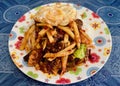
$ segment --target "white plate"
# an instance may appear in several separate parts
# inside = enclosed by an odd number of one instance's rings
[[[68,72],[63,75],[62,78],[59,78],[59,75],[55,76],[51,78],[47,78],[41,71],[36,71],[34,67],[28,67],[26,63],[24,62],[23,58],[26,54],[26,52],[25,51],[21,51],[18,49],[20,45],[22,37],[24,36],[24,32],[29,28],[29,26],[33,24],[34,22],[31,18],[31,16],[37,12],[40,8],[41,6],[31,10],[25,14],[17,21],[13,27],[9,37],[9,51],[12,59],[15,64],[23,73],[36,80],[47,83],[52,84],[69,84],[81,81],[86,79],[92,76],[98,72],[104,65],[108,59],[109,58],[112,46],[112,44],[111,35],[109,30],[107,26],[103,20],[96,14],[92,11],[87,8],[83,7],[79,5],[67,3],[60,3],[63,4],[67,4],[71,5],[75,7],[77,11],[77,18],[80,18],[83,22],[83,28],[88,34],[92,39],[95,47],[96,48],[91,50],[94,60],[93,59],[88,61],[83,65],[78,67],[78,68]],[[56,4],[57,3],[52,3],[48,5]]]

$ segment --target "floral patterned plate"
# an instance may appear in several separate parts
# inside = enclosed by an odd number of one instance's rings
[[[112,41],[110,32],[107,26],[103,20],[96,14],[92,11],[87,8],[81,6],[76,4],[66,3],[59,3],[62,4],[67,4],[71,5],[75,7],[77,11],[77,18],[80,18],[83,22],[83,28],[92,39],[94,44],[95,48],[91,50],[91,54],[92,58],[90,58],[84,65],[77,67],[79,68],[73,69],[73,70],[66,73],[60,78],[59,79],[59,75],[55,76],[51,78],[47,78],[41,71],[36,71],[34,67],[29,67],[28,68],[27,63],[24,62],[23,58],[26,54],[26,52],[24,51],[20,51],[19,48],[25,32],[34,22],[31,17],[33,15],[41,8],[41,6],[37,7],[32,10],[31,10],[25,14],[17,21],[13,27],[11,32],[9,36],[9,51],[12,59],[15,64],[23,73],[36,80],[47,83],[52,84],[69,84],[78,82],[86,79],[92,76],[98,72],[104,65],[108,59],[109,58],[112,46]],[[52,3],[48,5],[55,4],[57,3]]]

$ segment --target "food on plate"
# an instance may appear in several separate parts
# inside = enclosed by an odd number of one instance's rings
[[[49,75],[55,75],[59,74],[61,76],[66,72],[71,70],[76,67],[85,63],[86,62],[89,55],[89,49],[92,44],[92,40],[88,35],[82,28],[83,23],[82,20],[78,19],[76,19],[76,11],[73,7],[68,5],[64,5],[56,4],[57,5],[47,6],[41,7],[41,8],[34,16],[34,18],[35,24],[31,25],[31,27],[25,32],[24,37],[21,44],[20,49],[21,50],[26,50],[28,53],[24,58],[28,65],[29,66],[35,67],[36,70],[40,70],[43,72],[48,74]]]
[[[50,6],[45,6],[41,7],[41,8],[35,15],[34,20],[38,22],[47,23],[48,23],[54,26],[62,25],[63,26],[67,25],[69,22],[75,19],[77,13],[75,8],[69,5],[65,5],[58,4]]]

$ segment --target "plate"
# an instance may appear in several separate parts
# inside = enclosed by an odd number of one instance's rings
[[[9,36],[9,50],[11,57],[11,58],[17,67],[25,74],[30,77],[34,79],[45,83],[54,84],[69,84],[79,82],[84,80],[94,75],[95,74],[104,66],[108,59],[110,55],[112,46],[112,42],[111,35],[109,29],[103,20],[95,13],[87,8],[84,7],[80,5],[69,3],[58,3],[60,4],[64,4],[71,5],[75,7],[77,11],[77,18],[81,19],[83,21],[83,25],[82,29],[84,29],[88,35],[92,38],[93,42],[93,45],[96,47],[90,51],[93,58],[88,60],[84,65],[77,67],[77,68],[67,72],[60,78],[59,75],[55,76],[51,78],[47,78],[43,72],[35,70],[35,68],[33,67],[28,67],[26,62],[24,62],[23,58],[27,53],[24,51],[20,51],[19,49],[21,41],[24,36],[25,31],[34,23],[34,21],[31,17],[42,7],[40,6],[35,8],[26,13],[17,21],[13,27]],[[57,4],[55,3],[49,3],[51,4],[41,5],[43,6]]]

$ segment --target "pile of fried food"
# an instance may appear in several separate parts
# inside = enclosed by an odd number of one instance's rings
[[[89,53],[89,49],[92,43],[92,41],[91,39],[85,32],[82,28],[83,22],[79,19],[75,19],[76,17],[76,10],[72,7],[68,5],[55,5],[51,6],[47,6],[41,7],[41,9],[35,14],[33,18],[35,22],[25,33],[20,48],[20,50],[25,50],[29,53],[24,57],[24,60],[28,63],[28,67],[29,66],[35,67],[36,70],[40,70],[44,73],[46,73],[49,75],[55,75],[59,74],[61,76],[66,72],[71,70],[75,68],[80,65],[85,63],[88,57]]]

